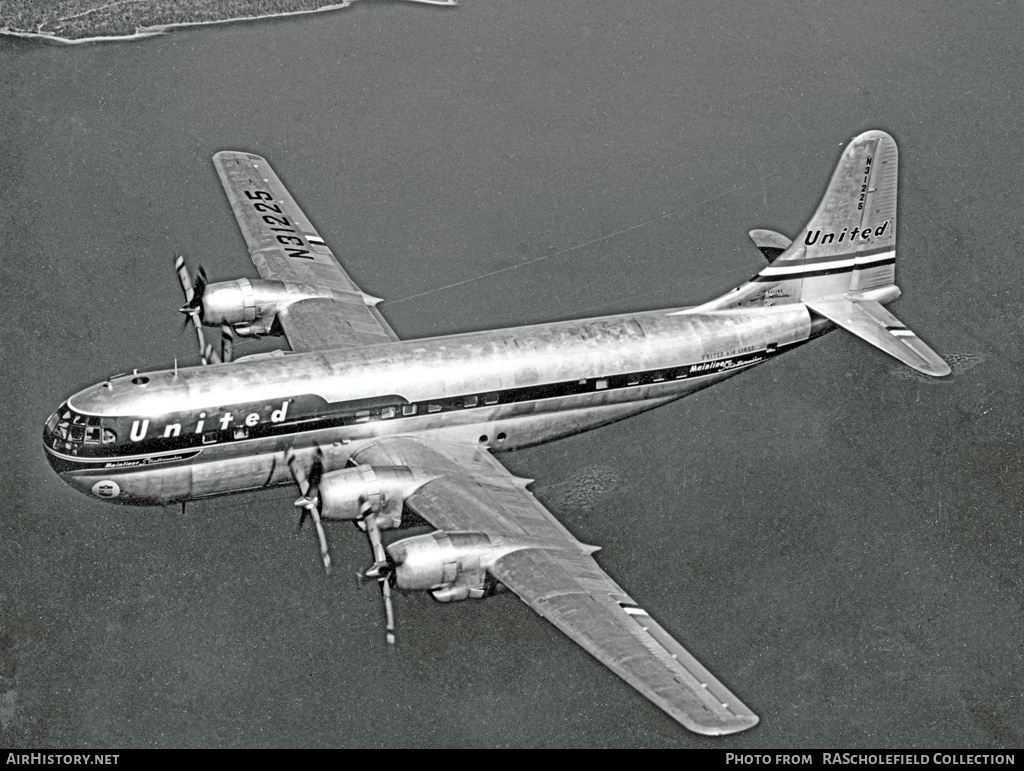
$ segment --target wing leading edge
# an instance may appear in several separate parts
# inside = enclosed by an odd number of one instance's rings
[[[530,481],[515,478],[482,447],[401,437],[377,440],[353,454],[356,461],[370,465],[407,466],[434,478],[405,500],[406,507],[441,531],[483,532],[494,546],[494,559],[486,564],[487,572],[620,677],[689,730],[706,735],[730,734],[753,727],[759,718],[645,612],[590,556],[596,549],[577,541],[525,487]]]
[[[349,276],[266,160],[258,155],[234,151],[222,151],[213,156],[213,161],[255,266],[263,279],[286,283],[302,298],[280,310],[278,319],[292,349],[297,352],[359,346],[397,341],[397,336],[375,307],[379,300],[364,293]]]

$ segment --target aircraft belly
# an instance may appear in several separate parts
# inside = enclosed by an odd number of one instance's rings
[[[133,505],[161,505],[190,497],[192,469],[188,464],[175,466],[132,471],[106,469],[65,472],[64,479],[74,488],[84,493],[112,502]]]
[[[291,480],[286,463],[275,453],[263,453],[259,454],[246,454],[198,463],[192,466],[192,498],[204,498],[261,488]]]

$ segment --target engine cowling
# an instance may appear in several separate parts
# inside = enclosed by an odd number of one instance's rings
[[[486,593],[486,570],[496,556],[490,538],[485,534],[477,532],[454,532],[436,531],[429,534],[403,539],[388,546],[386,551],[393,566],[395,585],[402,590],[428,590],[437,601],[448,602],[484,597]]]
[[[318,494],[318,509],[321,516],[328,520],[361,520],[370,515],[376,516],[378,526],[381,530],[400,527],[404,500],[429,479],[404,466],[376,467],[363,464],[357,466],[326,473],[320,480]]]
[[[211,326],[231,325],[239,335],[256,336],[270,333],[278,313],[288,306],[302,300],[320,298],[334,298],[330,290],[285,282],[262,280],[252,280],[244,278],[233,281],[208,284],[203,293],[201,319],[204,325]]]

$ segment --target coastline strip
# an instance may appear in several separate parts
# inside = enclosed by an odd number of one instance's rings
[[[347,8],[358,0],[342,0],[344,1],[316,8],[255,16],[191,22],[175,22],[138,28],[134,34],[125,35],[96,36],[76,39],[64,38],[54,34],[13,30],[9,28],[0,28],[0,35],[33,40],[61,45],[76,45],[90,43],[115,42],[130,41],[160,36],[173,29],[265,20],[340,10]],[[410,2],[446,7],[458,6],[457,0],[405,0]]]

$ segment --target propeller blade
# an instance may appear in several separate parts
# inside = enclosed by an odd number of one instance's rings
[[[329,575],[331,562],[324,529],[320,518],[316,486],[310,483],[310,478],[302,466],[299,462],[294,450],[290,449],[285,459],[301,493],[301,497],[296,500],[294,504],[301,511],[298,526],[300,530],[307,515],[313,519],[316,528],[325,572]],[[322,453],[318,450],[318,456],[314,459],[313,470],[319,465],[321,470],[317,473],[322,476]]]
[[[289,449],[286,457],[286,461],[303,497],[307,497],[309,486],[305,471],[297,461],[297,457],[293,449]]]
[[[232,327],[226,323],[221,325],[221,346],[220,359],[222,363],[228,363],[232,361],[233,353],[233,343],[234,335]]]
[[[371,513],[365,519],[366,526],[374,557],[374,563],[365,575],[370,578],[376,578],[380,584],[385,607],[386,623],[386,637],[388,644],[395,644],[395,630],[393,605],[391,596],[390,575],[390,566],[387,560],[375,514]]]
[[[325,533],[317,507],[311,503],[306,509],[312,517],[315,525],[320,545],[322,559],[326,574],[330,574],[331,559],[328,550]]]
[[[322,448],[317,445],[317,453],[310,468],[309,479],[309,484],[313,487],[318,487],[322,478],[324,470],[323,457],[323,453]]]
[[[199,273],[193,282],[190,278],[189,272],[183,255],[176,255],[175,260],[175,268],[186,302],[179,310],[185,317],[182,329],[190,322],[195,326],[196,330],[200,354],[203,365],[208,364],[211,359],[202,328],[202,299],[207,281],[205,271],[200,265]]]
[[[203,366],[209,363],[207,355],[207,351],[210,347],[205,343],[205,339],[202,327],[195,315],[192,315],[192,319],[196,330],[200,353]]]
[[[386,577],[381,580],[381,588],[384,600],[386,619],[386,639],[388,644],[394,645],[396,641],[395,630],[394,612],[391,594],[391,586],[389,578]]]
[[[202,360],[204,365],[211,364],[217,364],[221,363],[219,354],[213,349],[212,345],[207,344],[203,350]]]
[[[198,272],[193,284],[193,295],[189,302],[189,306],[194,309],[198,309],[201,316],[202,310],[202,301],[208,281],[207,275],[204,268],[201,264],[198,269]]]
[[[187,307],[191,307],[191,302],[193,298],[194,294],[191,277],[189,275],[187,267],[183,255],[177,255],[175,258],[175,267],[183,293],[185,297]]]

